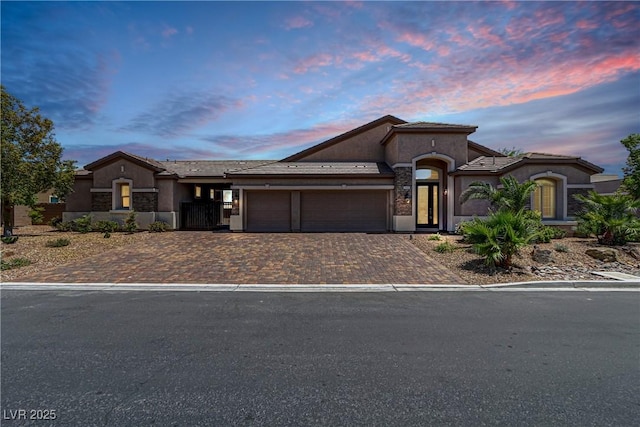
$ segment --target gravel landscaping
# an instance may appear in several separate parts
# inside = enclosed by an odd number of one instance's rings
[[[471,245],[462,242],[461,235],[441,235],[438,240],[430,234],[409,235],[410,241],[429,256],[450,268],[469,284],[485,284],[515,282],[555,280],[607,280],[590,272],[595,271],[615,271],[640,276],[640,260],[634,258],[629,252],[640,253],[640,244],[630,244],[623,248],[614,248],[618,260],[614,262],[605,262],[597,260],[586,254],[588,249],[609,249],[610,247],[599,245],[595,238],[563,238],[535,245],[538,251],[549,251],[553,260],[549,262],[537,262],[533,260],[534,245],[525,248],[515,257],[512,271],[490,269],[484,264],[484,260],[474,253]],[[453,248],[450,252],[438,253],[435,248],[444,243]]]
[[[605,262],[597,260],[586,254],[587,250],[596,248],[609,249],[597,244],[596,239],[574,238],[566,238],[554,240],[550,243],[536,245],[537,250],[548,250],[552,260],[548,262],[537,262],[532,259],[533,246],[526,247],[515,259],[515,266],[512,271],[493,270],[484,265],[483,259],[474,253],[470,245],[461,242],[461,237],[456,235],[443,235],[418,234],[404,236],[413,244],[427,255],[459,276],[468,284],[481,284],[549,280],[601,280],[605,279],[590,272],[595,271],[616,271],[640,276],[640,261],[632,256],[631,252],[640,253],[640,244],[632,244],[622,248],[615,248],[617,262]],[[103,238],[102,233],[95,232],[84,234],[73,232],[61,232],[47,226],[16,227],[15,231],[19,238],[17,242],[12,244],[0,244],[3,263],[15,263],[16,267],[2,271],[2,282],[17,281],[38,270],[70,263],[76,260],[109,251],[116,248],[158,237],[155,233],[141,232],[130,234],[120,232],[112,234],[110,238]],[[70,244],[64,246],[56,246],[52,243],[67,238]],[[436,248],[444,244],[449,250],[441,253],[437,252]],[[20,259],[27,259],[31,264],[25,265]]]

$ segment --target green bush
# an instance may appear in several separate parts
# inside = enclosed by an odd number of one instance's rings
[[[55,240],[50,240],[45,243],[46,248],[47,247],[62,247],[67,246],[70,244],[70,240],[65,238],[59,238]]]
[[[25,258],[14,258],[7,261],[4,260],[4,259],[0,261],[0,269],[4,271],[4,270],[8,270],[21,267],[27,266],[31,264],[31,261]]]
[[[538,228],[538,233],[537,237],[534,241],[534,243],[549,243],[553,239],[563,239],[566,235],[566,231],[563,230],[556,227],[547,226],[540,224]]]
[[[165,232],[167,229],[167,225],[165,222],[161,221],[156,221],[150,224],[149,225],[149,232]]]
[[[71,230],[79,232],[83,234],[88,233],[92,231],[92,219],[90,214],[86,214],[72,221]]]
[[[138,230],[138,225],[136,219],[137,215],[135,211],[132,210],[128,215],[125,220],[124,223],[123,230],[129,233],[132,233]]]
[[[446,241],[437,245],[433,250],[439,253],[450,253],[456,250],[456,249],[455,245],[454,245],[448,241]]]
[[[42,224],[44,220],[44,208],[42,207],[36,207],[29,211],[28,215],[31,219],[31,223],[34,225]]]
[[[570,250],[566,245],[560,244],[556,244],[554,249],[558,252],[566,253],[570,252]]]
[[[640,199],[635,199],[628,195],[617,193],[613,195],[602,195],[592,191],[587,196],[577,195],[574,197],[583,204],[583,208],[578,217],[578,232],[595,236],[600,244],[607,245],[622,245],[640,236],[640,219],[637,212],[640,208]]]
[[[93,229],[104,233],[104,238],[110,238],[112,232],[117,231],[120,227],[116,221],[102,220],[93,224]]]
[[[18,236],[2,236],[0,239],[3,243],[8,244],[13,244],[17,242],[18,238]]]
[[[73,229],[73,225],[72,222],[64,221],[60,221],[54,226],[58,231],[62,231],[67,232],[65,231],[70,231]]]
[[[58,224],[62,223],[63,221],[61,217],[54,217],[49,221],[49,225],[55,228],[58,228]]]
[[[438,233],[437,233],[429,236],[428,239],[430,241],[440,241],[441,239],[441,235]]]
[[[501,210],[491,214],[486,220],[476,219],[467,223],[464,228],[466,241],[471,242],[476,253],[485,258],[485,264],[492,266],[498,266],[504,268],[510,268],[513,256],[517,254],[520,249],[530,243],[537,235],[534,222],[522,211],[516,212],[505,210]]]

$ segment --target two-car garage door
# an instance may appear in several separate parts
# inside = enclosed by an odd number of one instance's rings
[[[297,231],[299,223],[299,230],[303,232],[324,231],[370,231],[386,231],[388,227],[388,205],[387,198],[388,192],[383,190],[324,190],[295,192],[291,191],[269,190],[271,191],[248,191],[246,202],[247,231],[267,231],[276,232]]]

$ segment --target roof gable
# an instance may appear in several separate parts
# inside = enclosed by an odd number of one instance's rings
[[[503,174],[526,164],[573,164],[591,173],[601,173],[603,169],[579,157],[530,152],[518,156],[512,157],[502,155],[498,156],[481,156],[459,167],[454,173],[457,174]]]
[[[161,172],[165,170],[162,164],[152,159],[146,158],[122,151],[117,151],[113,153],[95,161],[84,166],[84,170],[92,171],[115,161],[120,159],[124,159],[155,172]]]
[[[362,133],[387,123],[394,125],[407,123],[405,121],[389,114],[380,118],[359,127],[351,130],[328,140],[308,148],[292,155],[282,160],[282,162],[286,162],[299,161],[310,155],[340,143],[356,136]]]

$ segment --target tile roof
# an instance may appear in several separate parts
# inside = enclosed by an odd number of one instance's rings
[[[531,161],[538,162],[552,161],[556,163],[560,162],[577,163],[587,168],[597,171],[601,169],[597,166],[580,158],[581,157],[529,152],[515,157],[499,156],[481,156],[465,164],[458,167],[457,171],[476,172],[498,172],[519,164]]]
[[[419,121],[417,122],[413,122],[395,125],[394,128],[405,129],[463,129],[476,128],[478,127],[473,125],[451,124],[435,122],[429,122]]]
[[[172,161],[165,161],[159,162],[166,171],[164,174],[175,174],[181,177],[223,177],[227,172],[260,166],[266,164],[276,162],[276,160],[222,160],[218,161],[212,160],[176,160]]]
[[[228,175],[237,176],[299,175],[388,175],[392,176],[393,172],[389,166],[383,162],[375,163],[377,162],[275,162],[251,168],[234,171]]]

